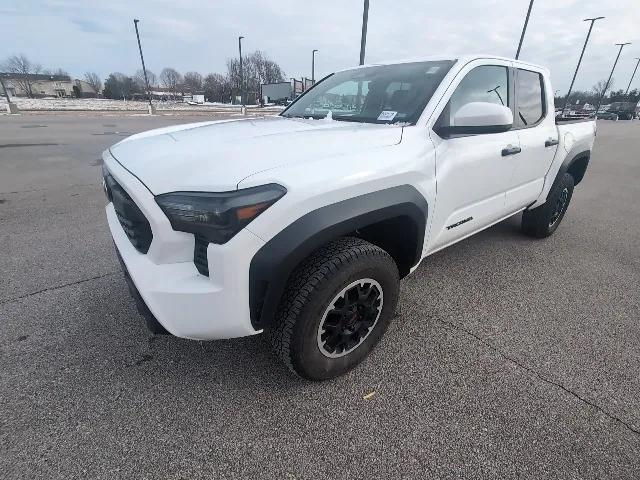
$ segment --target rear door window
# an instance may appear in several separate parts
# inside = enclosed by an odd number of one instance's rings
[[[516,116],[515,123],[518,128],[525,128],[536,124],[545,116],[545,96],[543,78],[540,73],[518,69],[516,79]]]

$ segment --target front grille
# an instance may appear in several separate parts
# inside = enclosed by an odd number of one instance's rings
[[[206,276],[209,276],[208,260],[207,253],[207,248],[209,244],[208,240],[196,234],[195,238],[194,255],[194,263],[199,273]]]
[[[146,254],[148,251],[153,237],[149,222],[136,204],[127,193],[107,171],[104,176],[106,192],[108,197],[113,203],[117,217],[124,231],[134,247],[140,252]]]

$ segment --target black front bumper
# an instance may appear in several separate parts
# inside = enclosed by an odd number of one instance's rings
[[[170,335],[170,333],[161,325],[147,306],[134,283],[122,258],[116,246],[114,245],[129,291],[135,301],[138,312],[144,317],[147,328],[151,333],[161,335]]]

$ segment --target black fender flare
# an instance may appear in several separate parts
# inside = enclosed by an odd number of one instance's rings
[[[561,180],[565,173],[567,173],[575,162],[583,160],[586,160],[586,165],[587,167],[590,159],[591,153],[589,150],[578,153],[572,157],[567,156],[563,162],[556,176],[549,192],[553,191]],[[582,180],[580,179],[576,179],[576,184]]]
[[[416,188],[407,184],[369,193],[348,199],[313,210],[291,223],[260,248],[251,260],[249,275],[249,299],[251,320],[254,328],[261,329],[271,324],[290,275],[298,264],[325,243],[381,221],[398,217],[408,217],[416,224],[418,237],[415,250],[412,254],[412,267],[421,260],[428,213],[428,202]]]

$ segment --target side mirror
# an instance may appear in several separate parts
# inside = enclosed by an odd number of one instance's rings
[[[440,127],[438,133],[447,136],[457,134],[479,134],[498,133],[505,132],[511,129],[513,125],[513,113],[509,107],[488,102],[472,102],[464,105],[454,113],[453,126]]]

